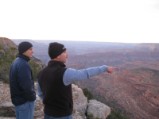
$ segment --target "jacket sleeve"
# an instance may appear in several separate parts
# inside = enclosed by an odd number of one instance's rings
[[[82,80],[89,79],[90,77],[98,75],[106,71],[107,71],[108,66],[104,65],[103,66],[93,67],[85,69],[78,70],[70,68],[66,69],[66,70],[63,77],[63,81],[65,85],[68,85],[72,83],[73,81],[78,80]]]

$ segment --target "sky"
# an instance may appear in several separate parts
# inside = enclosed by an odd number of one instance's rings
[[[44,40],[64,40],[93,41],[116,42],[141,43],[159,43],[159,0],[0,0],[0,37],[7,37],[11,39],[21,39]]]

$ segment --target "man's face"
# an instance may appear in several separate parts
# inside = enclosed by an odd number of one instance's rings
[[[32,47],[30,48],[22,54],[24,54],[24,55],[30,58],[33,56],[33,48]]]
[[[64,63],[66,63],[66,61],[68,57],[68,55],[66,51],[64,51],[64,52],[60,54],[57,58],[58,60]]]

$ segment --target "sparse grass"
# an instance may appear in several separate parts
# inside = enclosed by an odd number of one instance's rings
[[[121,114],[120,112],[113,110],[112,109],[111,114],[106,118],[109,119],[128,119],[128,118],[122,115]]]
[[[92,114],[88,115],[87,114],[87,119],[101,119],[96,117],[95,116],[94,118]]]
[[[0,107],[0,117],[15,117],[15,112],[13,107]]]

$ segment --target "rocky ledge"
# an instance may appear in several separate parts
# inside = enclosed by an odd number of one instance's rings
[[[73,119],[97,119],[95,118],[102,119],[106,119],[109,114],[111,113],[111,108],[106,105],[96,100],[87,100],[87,97],[85,97],[81,88],[80,88],[76,85],[72,84],[73,96],[74,105],[73,114]],[[0,83],[0,93],[1,97],[0,102],[0,119],[15,119],[15,116],[14,107],[11,102],[10,97],[9,88],[8,84],[6,84]],[[38,96],[37,96],[35,112],[35,119],[43,119],[43,106],[42,102]]]

